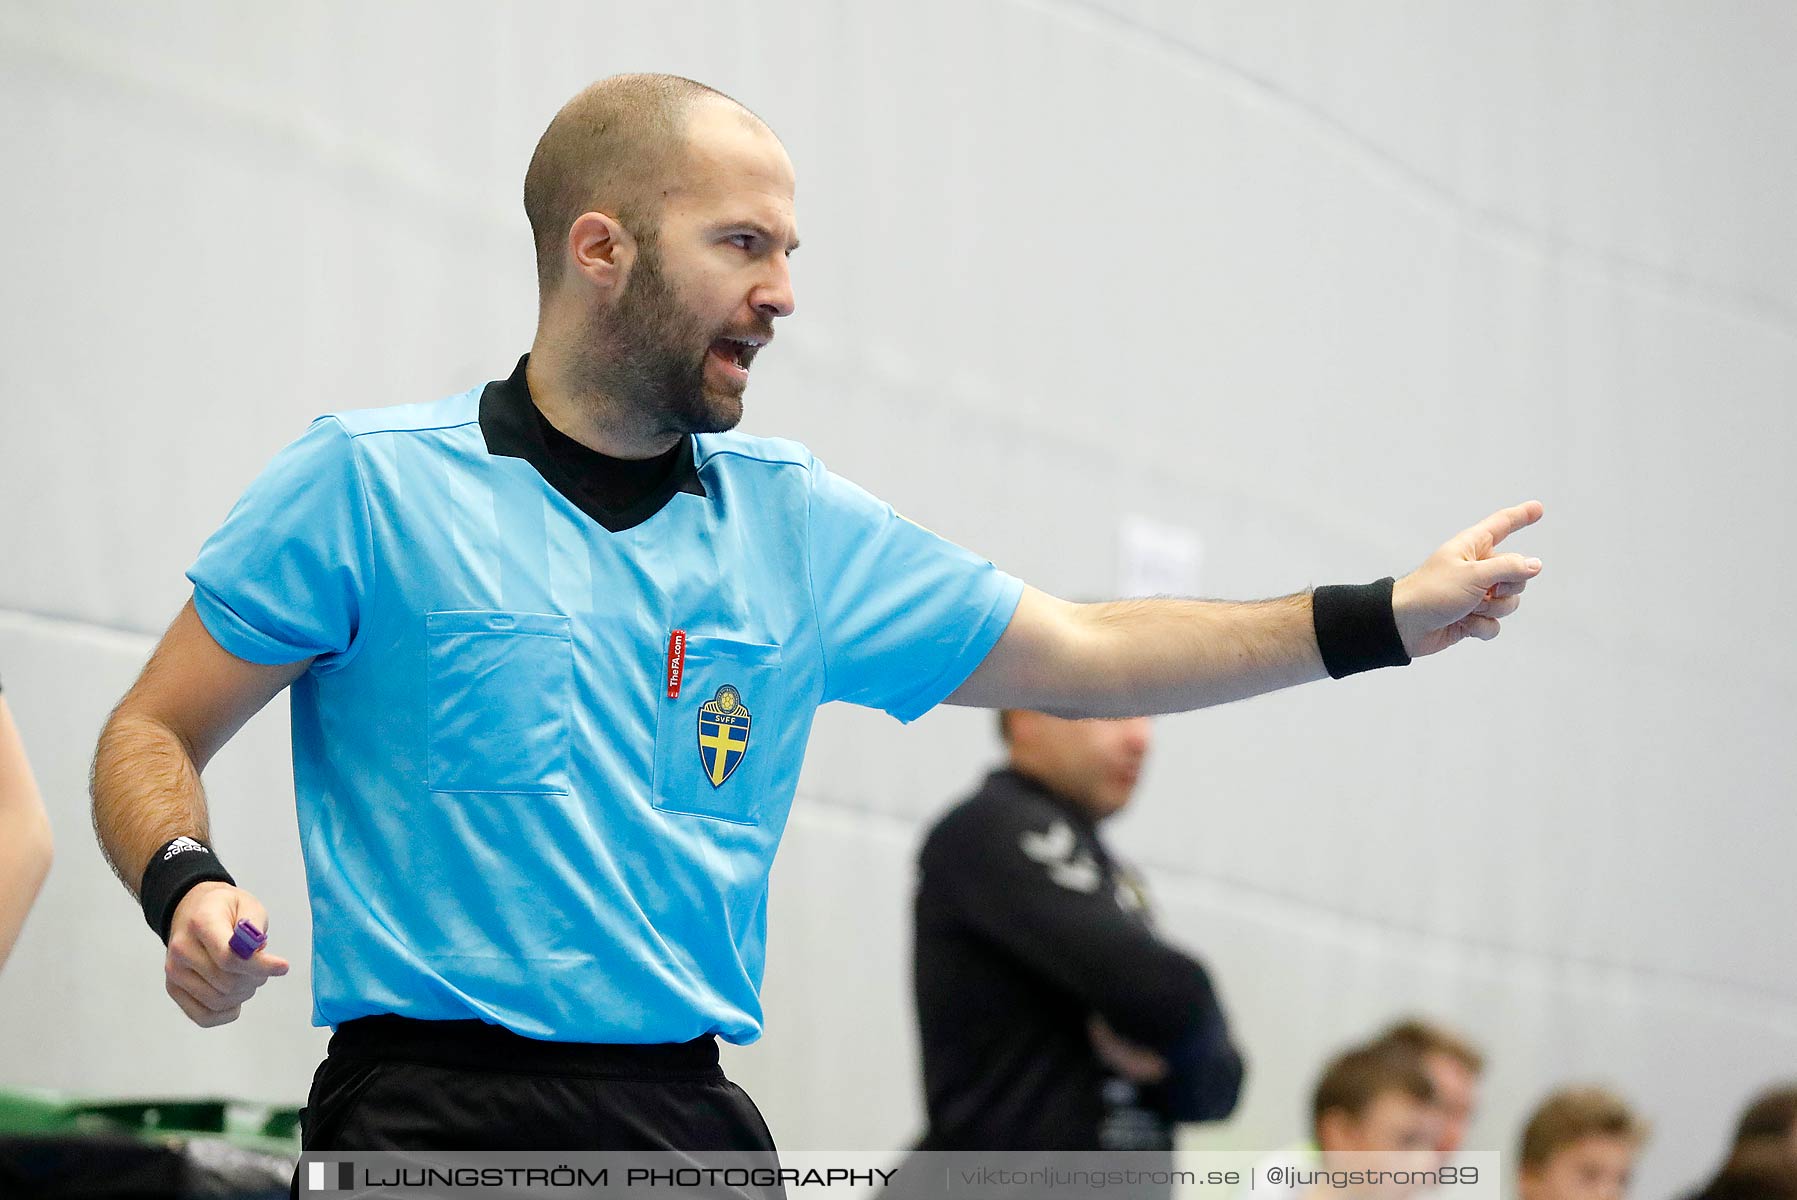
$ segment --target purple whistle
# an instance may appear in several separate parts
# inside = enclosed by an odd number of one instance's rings
[[[241,959],[249,959],[266,944],[267,935],[247,920],[240,920],[236,925],[229,942],[230,949]]]

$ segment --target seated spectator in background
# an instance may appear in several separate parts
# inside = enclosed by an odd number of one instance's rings
[[[1340,1055],[1324,1073],[1313,1098],[1313,1131],[1323,1165],[1332,1166],[1337,1155],[1362,1152],[1433,1152],[1439,1136],[1435,1089],[1420,1056],[1404,1048],[1375,1042]]]
[[[1312,1140],[1308,1145],[1272,1155],[1255,1165],[1255,1185],[1238,1193],[1242,1200],[1294,1200],[1298,1198],[1345,1197],[1346,1191],[1316,1186],[1308,1172],[1358,1169],[1425,1170],[1432,1164],[1439,1134],[1434,1087],[1418,1053],[1406,1046],[1377,1040],[1344,1052],[1329,1063],[1315,1089],[1311,1109]],[[1287,1172],[1269,1187],[1269,1167]],[[1375,1194],[1388,1197],[1407,1193],[1386,1188]],[[1361,1190],[1353,1194],[1366,1197],[1375,1193]]]
[[[914,978],[929,1125],[920,1150],[1170,1150],[1176,1123],[1227,1118],[1238,1099],[1244,1070],[1207,972],[1200,962],[1156,934],[1141,880],[1101,842],[1098,826],[1130,803],[1152,736],[1148,719],[1071,721],[1034,712],[1008,711],[998,717],[1010,760],[931,830],[920,853],[916,899]]]
[[[1698,1195],[1697,1200],[1797,1200],[1797,1161],[1787,1149],[1765,1142],[1736,1149],[1722,1169]]]
[[[0,694],[0,967],[4,966],[50,867],[52,852],[51,829],[20,738],[4,696]]]
[[[1559,1091],[1549,1096],[1534,1112],[1524,1129],[1519,1157],[1518,1188],[1519,1200],[1624,1200],[1636,1158],[1647,1136],[1647,1127],[1623,1100],[1602,1088],[1582,1087]]]
[[[1750,1149],[1783,1152],[1797,1162],[1797,1085],[1784,1085],[1761,1093],[1745,1110],[1738,1125],[1733,1150],[1737,1152]]]
[[[1374,1039],[1374,1043],[1400,1049],[1418,1056],[1432,1083],[1437,1121],[1436,1153],[1441,1161],[1445,1161],[1463,1146],[1476,1112],[1480,1079],[1484,1068],[1484,1056],[1471,1042],[1458,1034],[1435,1023],[1418,1018],[1409,1018],[1399,1022]]]
[[[1730,1153],[1719,1173],[1691,1200],[1797,1200],[1797,1085],[1785,1085],[1762,1093],[1752,1101],[1741,1117]]]

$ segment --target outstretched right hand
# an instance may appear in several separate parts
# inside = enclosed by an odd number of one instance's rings
[[[228,1023],[239,1017],[241,1006],[270,978],[287,974],[291,964],[261,948],[248,960],[239,958],[228,945],[238,921],[246,920],[267,933],[267,910],[252,894],[223,882],[213,881],[196,884],[178,903],[172,922],[165,964],[166,991],[193,1023],[206,1028]]]
[[[1393,616],[1406,652],[1414,659],[1443,650],[1470,636],[1487,642],[1499,635],[1500,619],[1516,612],[1524,587],[1542,571],[1542,561],[1515,553],[1497,553],[1495,548],[1511,534],[1540,520],[1544,509],[1538,500],[1499,510],[1442,545],[1421,567],[1395,582],[1392,597]]]

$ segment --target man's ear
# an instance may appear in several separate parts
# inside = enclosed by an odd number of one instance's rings
[[[615,294],[623,290],[636,255],[636,243],[627,229],[611,215],[592,210],[577,218],[570,227],[567,242],[569,271],[583,278],[600,291]]]

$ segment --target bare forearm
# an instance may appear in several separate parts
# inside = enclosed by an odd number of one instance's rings
[[[1269,600],[1246,602],[1170,599],[1131,600],[1079,606],[1076,618],[1085,627],[1079,664],[1064,716],[1120,717],[1186,711],[1228,702],[1327,677],[1314,632],[1309,593]]]
[[[976,707],[1030,709],[1070,718],[1139,716],[1197,709],[1336,675],[1395,665],[1438,652],[1468,637],[1486,641],[1498,636],[1500,620],[1516,611],[1526,584],[1542,570],[1541,560],[1493,550],[1506,536],[1539,520],[1543,507],[1532,501],[1496,512],[1443,544],[1416,570],[1399,579],[1328,592],[1320,623],[1312,592],[1253,602],[1156,599],[1075,605],[1025,586],[1002,636],[947,702]],[[1328,666],[1318,644],[1319,628],[1329,644]]]
[[[36,813],[7,813],[11,819],[0,823],[0,890],[0,965],[6,961],[51,866],[53,847],[51,829],[40,808]]]
[[[1326,677],[1313,626],[1311,596],[1306,593],[1271,600],[1240,602],[1159,598],[1076,605],[1027,587],[1004,634],[977,671],[948,698],[951,703],[982,707],[1028,709],[1068,718],[1131,717],[1189,710],[1219,704]]]
[[[135,896],[139,894],[143,869],[156,849],[178,836],[208,839],[207,804],[200,777],[207,763],[248,719],[308,667],[309,660],[275,666],[253,664],[234,658],[212,639],[190,600],[176,617],[140,677],[110,718],[96,749],[91,782],[95,828],[105,854],[119,878]]]
[[[4,703],[0,700],[0,964],[6,961],[32,904],[42,886],[52,861],[53,845],[50,825],[21,743]]]
[[[134,896],[138,894],[143,870],[153,853],[167,842],[183,834],[204,840],[208,837],[207,808],[199,770],[190,749],[175,732],[157,720],[120,709],[107,724],[97,747],[91,781],[94,825],[102,847],[116,874]]]

